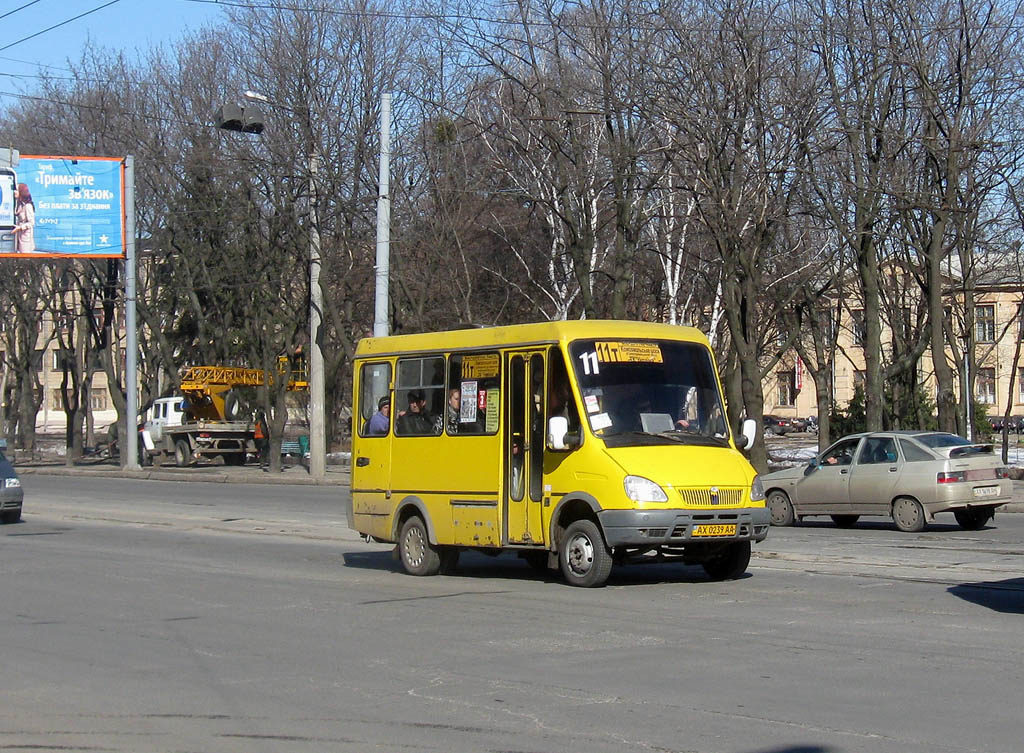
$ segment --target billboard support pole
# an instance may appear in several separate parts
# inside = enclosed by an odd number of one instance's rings
[[[128,154],[125,159],[125,193],[124,197],[125,215],[125,305],[126,357],[124,374],[126,393],[125,423],[123,437],[120,445],[121,467],[125,470],[139,470],[137,421],[138,413],[137,387],[138,383],[138,356],[136,310],[135,186],[134,157]]]

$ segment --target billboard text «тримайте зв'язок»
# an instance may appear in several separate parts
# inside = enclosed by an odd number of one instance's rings
[[[0,250],[0,256],[24,258],[31,257],[79,257],[100,258],[121,257],[125,255],[124,158],[41,156],[22,156],[16,167],[18,196],[12,247],[6,242]]]

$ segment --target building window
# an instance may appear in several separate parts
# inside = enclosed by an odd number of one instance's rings
[[[986,404],[995,404],[995,369],[991,367],[983,367],[978,370],[976,386],[976,398],[979,403]]]
[[[995,304],[977,306],[975,314],[975,333],[976,341],[980,343],[991,343],[995,342]]]
[[[1024,403],[1024,367],[1019,367],[1017,376],[1018,398],[1018,403]]]
[[[796,392],[795,385],[795,371],[790,370],[777,372],[778,388],[778,397],[777,404],[780,406],[791,406],[795,404],[795,396]]]
[[[851,311],[852,324],[853,344],[856,346],[864,346],[866,339],[866,331],[864,310],[860,309],[855,309]]]
[[[59,389],[52,389],[51,409],[55,411],[64,411],[64,405],[62,395],[62,391]]]
[[[52,357],[52,362],[51,371],[56,372],[62,372],[66,366],[70,372],[73,368],[73,362],[70,353],[65,353],[58,349],[51,351]]]
[[[103,411],[108,409],[108,391],[103,388],[92,388],[90,401],[92,410],[97,411]]]

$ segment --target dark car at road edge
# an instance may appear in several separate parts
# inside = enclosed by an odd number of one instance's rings
[[[19,477],[5,455],[6,447],[6,440],[0,440],[0,478],[2,482],[0,486],[0,522],[6,524],[19,522],[21,518],[23,499],[23,492]]]

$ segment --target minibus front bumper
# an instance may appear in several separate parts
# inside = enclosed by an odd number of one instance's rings
[[[613,510],[601,510],[598,515],[608,546],[653,546],[662,545],[677,546],[726,540],[733,541],[761,541],[766,538],[770,521],[769,511],[765,508],[728,508],[722,509]]]

